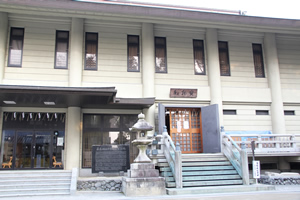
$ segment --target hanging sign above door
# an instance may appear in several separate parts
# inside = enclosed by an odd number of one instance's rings
[[[196,98],[197,96],[197,89],[185,89],[175,88],[171,88],[170,91],[170,98]]]

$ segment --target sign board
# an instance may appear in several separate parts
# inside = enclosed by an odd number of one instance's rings
[[[260,178],[260,161],[252,161],[253,176],[253,178],[257,179]]]
[[[57,146],[63,146],[64,141],[64,137],[57,137]]]
[[[92,149],[92,173],[105,172],[109,173],[111,172],[115,172],[126,171],[130,168],[129,157],[129,145],[101,145],[97,146],[93,146]]]
[[[196,98],[197,96],[197,89],[185,89],[175,88],[171,88],[170,91],[170,98]]]

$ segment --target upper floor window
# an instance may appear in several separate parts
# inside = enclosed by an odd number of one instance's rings
[[[69,36],[69,32],[67,31],[56,31],[56,38],[55,55],[55,68],[59,68],[66,69],[68,68],[68,54]]]
[[[127,71],[130,72],[138,72],[140,71],[139,60],[139,36],[135,35],[129,35],[127,36],[128,50],[128,66]]]
[[[194,68],[195,74],[205,75],[206,74],[205,67],[204,50],[203,40],[193,40],[194,59]]]
[[[85,69],[88,70],[97,70],[97,61],[98,43],[98,33],[86,33],[85,44]]]
[[[10,34],[9,51],[8,62],[8,66],[15,67],[21,67],[22,65],[23,44],[24,42],[24,28],[13,28],[12,26]]]
[[[226,42],[220,41],[218,42],[219,54],[220,70],[221,77],[222,76],[230,76],[230,69],[229,58],[228,47],[228,43]]]
[[[167,63],[166,46],[166,38],[162,37],[155,37],[155,61],[156,65],[155,70],[157,73],[167,73]]]
[[[255,71],[255,77],[260,77],[264,78],[265,77],[263,57],[262,50],[262,45],[260,44],[252,44],[253,52],[254,63]]]

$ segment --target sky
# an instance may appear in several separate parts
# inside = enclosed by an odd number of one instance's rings
[[[243,11],[246,15],[251,16],[270,17],[275,18],[279,18],[296,19],[300,20],[300,0],[135,0],[133,1],[145,2],[149,2],[167,4],[175,5],[192,6],[206,8],[214,8],[219,9]]]

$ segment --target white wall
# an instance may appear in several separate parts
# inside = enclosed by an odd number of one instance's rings
[[[99,21],[89,20],[85,20],[85,32],[98,32],[98,71],[90,70],[83,70],[83,81],[82,85],[85,86],[101,87],[110,86],[115,86],[118,91],[117,97],[142,97],[142,83],[141,72],[127,72],[127,35],[140,35],[140,45],[141,43],[141,24],[137,23],[120,23],[116,22],[106,23]],[[142,70],[142,64],[140,61],[140,67]]]
[[[156,99],[169,99],[170,88],[187,88],[198,89],[198,96],[196,100],[206,101],[210,99],[210,96],[208,84],[208,79],[207,75],[195,75],[194,68],[193,41],[192,39],[205,40],[205,34],[205,30],[200,28],[180,27],[164,25],[154,25],[154,33],[156,37],[166,37],[167,49],[167,63],[168,73],[155,73],[155,83]],[[207,65],[206,70],[207,72]]]
[[[224,123],[225,131],[272,131],[272,127],[270,111],[268,115],[256,115],[256,110],[270,110],[270,106],[256,105],[223,105],[223,109],[226,110],[236,110],[237,115],[225,115],[223,116],[224,120]]]
[[[6,65],[3,83],[6,84],[34,85],[51,86],[67,86],[68,82],[68,70],[62,69],[54,69],[55,39],[56,30],[70,30],[70,20],[67,18],[52,18],[50,19],[42,17],[23,16],[19,15],[9,14],[9,27],[20,27],[25,29],[24,38],[22,67],[7,67],[7,60],[8,56],[6,56]]]

